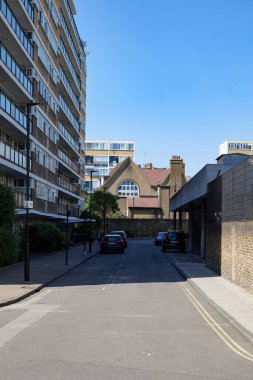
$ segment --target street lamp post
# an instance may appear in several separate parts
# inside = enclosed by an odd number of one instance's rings
[[[92,250],[92,246],[91,229],[91,213],[92,209],[91,204],[91,199],[93,188],[93,180],[92,182],[93,173],[97,171],[95,170],[91,170],[90,173],[90,203],[89,211],[90,215],[89,220],[89,252],[93,251]]]
[[[24,280],[26,281],[30,281],[30,267],[29,234],[29,208],[33,207],[29,203],[29,194],[30,186],[29,182],[30,170],[30,110],[32,106],[35,106],[39,104],[31,101],[30,103],[26,103],[27,117],[27,121],[26,125],[27,129],[26,137],[27,151],[27,160],[26,165],[27,163],[26,178],[26,201],[24,207],[25,205],[26,211],[26,232],[24,262]]]
[[[105,200],[106,192],[106,188],[104,188],[103,191],[103,236],[105,236],[106,228],[106,204]]]

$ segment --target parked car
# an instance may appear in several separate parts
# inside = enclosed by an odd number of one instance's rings
[[[160,245],[162,244],[162,240],[165,234],[166,234],[166,230],[165,232],[158,232],[157,236],[155,238],[155,245]]]
[[[123,240],[124,242],[124,246],[126,249],[128,244],[127,241],[127,236],[125,232],[126,231],[121,230],[123,231],[119,230],[113,230],[115,231],[111,231],[110,234],[119,234]]]
[[[100,245],[100,249],[101,253],[110,252],[117,252],[124,253],[124,242],[120,235],[114,234],[106,234],[102,239]]]
[[[163,252],[167,250],[167,249],[176,250],[180,250],[181,252],[185,252],[185,236],[184,231],[180,230],[170,230],[168,231],[167,231],[163,238],[162,243],[162,250]]]

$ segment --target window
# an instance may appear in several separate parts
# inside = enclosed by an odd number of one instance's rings
[[[139,188],[137,184],[133,181],[127,180],[121,183],[118,188],[117,195],[120,197],[138,197],[139,195]]]

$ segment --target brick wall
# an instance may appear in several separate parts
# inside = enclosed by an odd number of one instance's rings
[[[161,220],[155,219],[111,219],[107,221],[107,227],[108,231],[115,230],[124,230],[128,232],[128,236],[131,237],[138,238],[155,237],[159,231],[166,231],[170,229],[174,229],[173,226],[173,220],[165,219]],[[183,220],[183,229],[185,233],[188,233],[188,221]]]
[[[253,158],[251,157],[246,159],[222,176],[222,217],[221,268],[221,275],[253,293]]]

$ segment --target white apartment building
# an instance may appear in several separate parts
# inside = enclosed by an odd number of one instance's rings
[[[25,213],[24,206],[27,189],[27,178],[29,178],[29,200],[33,201],[33,208],[30,212],[30,218],[56,219],[65,218],[67,205],[69,205],[73,215],[78,216],[78,210],[84,206],[84,155],[86,108],[86,58],[85,45],[79,35],[74,16],[76,12],[73,0],[0,0],[0,182],[6,183],[16,191],[17,212],[21,219]],[[27,177],[27,164],[30,172]],[[31,106],[30,102],[38,104]],[[27,118],[30,110],[30,120]],[[27,146],[27,136],[30,142]]]
[[[87,190],[94,189],[101,185],[101,179],[105,176],[109,174],[116,165],[124,160],[128,157],[135,159],[135,141],[121,140],[86,140],[85,145],[85,186]],[[93,171],[92,180],[92,185],[91,182],[91,175],[90,177],[91,170]]]
[[[253,141],[245,140],[225,140],[219,147],[219,156],[225,154],[239,153],[243,154],[252,155],[253,153]]]

